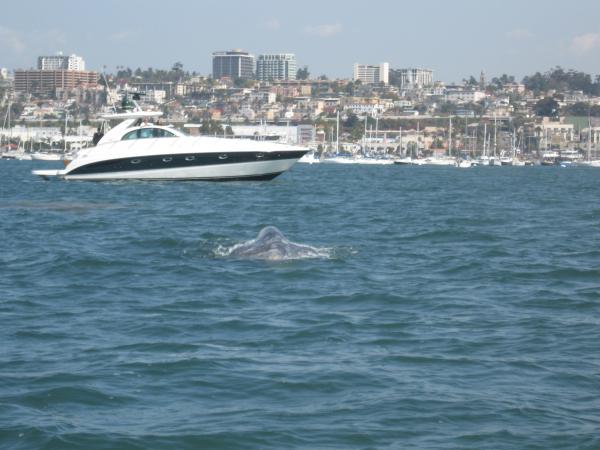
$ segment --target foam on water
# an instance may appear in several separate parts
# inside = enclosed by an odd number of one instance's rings
[[[256,238],[227,247],[220,246],[215,249],[215,255],[223,257],[230,257],[238,259],[263,260],[268,261],[286,261],[317,258],[324,259],[332,258],[332,249],[324,248],[319,248],[304,244],[300,244],[289,241],[275,226],[267,226],[261,230]]]

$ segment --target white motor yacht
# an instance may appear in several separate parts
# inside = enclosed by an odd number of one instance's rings
[[[268,180],[274,178],[292,167],[310,149],[272,142],[202,136],[189,136],[172,127],[152,123],[149,119],[159,117],[163,113],[152,111],[142,111],[138,108],[134,111],[104,115],[103,119],[118,119],[123,121],[104,134],[94,147],[83,148],[76,153],[63,170],[33,170],[33,174],[46,178],[54,176],[68,180],[109,180],[132,179],[155,180],[205,180],[216,181],[239,180]]]
[[[473,167],[473,163],[471,160],[465,159],[457,159],[455,163],[455,167],[462,168],[469,168]]]
[[[62,153],[52,152],[34,152],[36,153],[32,153],[30,159],[34,160],[49,161],[59,161],[63,159],[63,155]]]
[[[455,166],[456,164],[456,158],[455,158],[448,156],[439,156],[435,157],[425,158],[425,165],[436,166]]]

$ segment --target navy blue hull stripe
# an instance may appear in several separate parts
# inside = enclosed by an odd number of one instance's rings
[[[242,176],[222,177],[208,177],[186,178],[159,178],[161,177],[153,178],[138,178],[142,181],[212,181],[218,182],[239,181],[266,181],[271,180],[278,176],[284,172],[275,172],[266,174]],[[116,177],[107,176],[107,178],[83,178],[80,180],[93,181],[102,181],[114,179]],[[66,175],[67,179],[69,179],[69,175]],[[135,177],[127,179],[136,179]]]
[[[308,150],[302,151],[272,152],[252,152],[196,153],[169,155],[161,155],[145,156],[122,158],[97,162],[81,166],[67,173],[66,175],[76,175],[95,174],[136,171],[154,170],[230,164],[295,159],[300,159]]]

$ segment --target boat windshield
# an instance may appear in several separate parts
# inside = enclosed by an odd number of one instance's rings
[[[174,137],[176,135],[164,129],[151,127],[152,128],[142,128],[131,131],[124,135],[121,140],[127,140],[140,139],[151,138]]]

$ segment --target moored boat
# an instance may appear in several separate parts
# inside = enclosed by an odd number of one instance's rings
[[[118,119],[123,121],[100,137],[97,146],[80,149],[63,170],[33,170],[33,174],[43,177],[55,176],[69,180],[109,180],[132,179],[155,180],[206,180],[215,181],[238,180],[268,180],[274,178],[292,167],[310,149],[272,142],[201,136],[193,138],[172,127],[151,122],[163,113],[138,110],[107,115],[102,118],[107,120]]]

